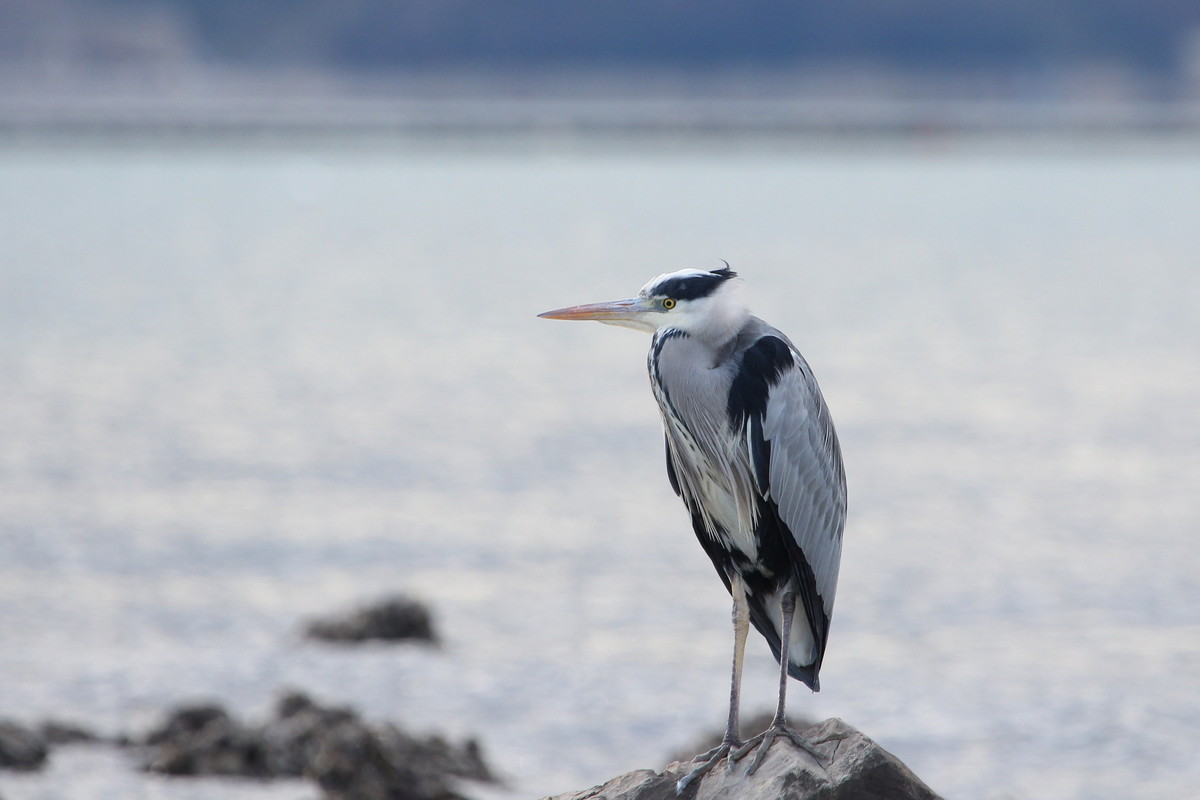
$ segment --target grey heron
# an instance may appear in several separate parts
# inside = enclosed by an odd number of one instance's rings
[[[728,721],[722,745],[696,758],[700,765],[678,783],[679,792],[726,757],[730,768],[755,747],[759,748],[747,772],[754,772],[776,737],[785,736],[819,758],[820,754],[785,724],[784,710],[788,675],[817,691],[838,577],[847,495],[840,447],[829,412],[809,365],[785,335],[750,313],[740,298],[741,279],[727,266],[711,271],[690,269],[661,275],[647,283],[636,298],[557,309],[540,314],[542,318],[597,321],[652,333],[647,367],[665,432],[667,474],[672,487],[687,508],[695,533],[733,599],[734,648]],[[769,729],[743,744],[738,721],[742,662],[749,623],[763,635],[781,668],[776,713]]]

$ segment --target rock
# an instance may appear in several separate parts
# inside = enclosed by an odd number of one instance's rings
[[[219,775],[223,776],[272,777],[267,765],[267,756],[259,736],[253,731],[235,720],[220,706],[206,704],[184,707],[172,713],[164,725],[148,734],[144,742],[149,746],[149,755],[143,766],[147,771],[180,776]]]
[[[335,729],[322,738],[308,773],[320,786],[329,800],[462,800],[435,765],[407,757],[411,753],[409,737],[394,728],[372,731],[359,725],[346,724]]]
[[[40,733],[9,720],[0,720],[0,769],[31,771],[39,769],[44,765],[48,754],[48,745]]]
[[[721,763],[684,792],[684,797],[699,800],[939,800],[937,796],[901,762],[860,732],[838,719],[831,719],[803,731],[804,737],[830,759],[824,765],[786,739],[778,739],[754,775],[745,775],[752,754],[742,760],[731,774]],[[690,762],[673,762],[661,773],[641,769],[618,777],[601,786],[585,791],[560,795],[550,800],[676,800],[675,788],[678,780],[695,768]]]
[[[86,743],[96,743],[106,741],[98,735],[81,727],[63,722],[45,721],[33,729],[8,720],[0,720],[0,769],[22,770],[29,771],[40,769],[45,763],[53,746]]]
[[[72,723],[52,720],[46,720],[40,726],[40,734],[49,746],[99,743],[104,742],[104,738],[92,731]]]
[[[671,756],[672,760],[689,761],[693,758],[694,754],[707,752],[715,748],[722,742],[725,731],[723,725],[720,730],[714,730],[703,736],[698,738],[685,748],[678,750]],[[774,719],[774,711],[764,710],[745,719],[741,720],[740,728],[743,736],[750,736],[766,730]],[[787,723],[793,730],[801,731],[813,726],[815,722],[808,719],[787,715]]]
[[[290,692],[283,695],[276,704],[276,716],[262,727],[261,733],[268,756],[268,762],[273,773],[282,776],[303,776],[313,762],[320,747],[323,737],[343,724],[360,725],[357,715],[349,708],[320,706],[303,693]]]
[[[150,771],[176,775],[235,775],[258,778],[305,777],[317,782],[330,798],[351,800],[449,800],[460,797],[450,788],[454,778],[494,781],[475,740],[456,746],[439,737],[418,738],[392,725],[368,725],[350,708],[320,706],[303,693],[289,692],[279,699],[273,719],[254,727],[235,720],[219,706],[204,704],[180,708],[143,740],[147,754],[143,766]]]
[[[436,642],[429,611],[421,602],[403,596],[396,596],[362,608],[340,617],[313,620],[306,625],[305,634],[308,638],[334,642],[351,643],[372,640],[394,641],[412,639],[432,643]]]
[[[280,704],[289,713],[273,726],[274,736],[291,743],[289,750],[292,754],[304,753],[304,774],[317,782],[330,800],[450,800],[461,797],[450,788],[453,777],[494,782],[493,774],[484,761],[478,743],[471,739],[458,747],[437,736],[418,738],[392,725],[368,726],[352,713],[330,711],[311,704],[305,706],[306,697],[293,695]]]

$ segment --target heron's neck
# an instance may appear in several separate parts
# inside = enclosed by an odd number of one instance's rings
[[[725,351],[735,340],[750,318],[749,310],[742,306],[729,305],[724,307],[713,309],[713,313],[709,314],[702,324],[686,332],[691,336],[707,345],[717,352]]]
[[[700,335],[696,332],[674,327],[666,327],[656,331],[653,337],[651,348],[651,361],[655,360],[661,352],[663,347],[668,340],[679,338],[685,338],[707,350],[711,360],[710,367],[714,368],[725,362],[737,348],[740,327],[722,341],[710,336]]]

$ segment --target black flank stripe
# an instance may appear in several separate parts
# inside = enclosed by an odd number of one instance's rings
[[[749,436],[752,464],[758,490],[762,495],[766,495],[770,487],[769,480],[771,449],[771,444],[764,439],[762,431],[762,417],[758,415],[751,415],[749,419],[750,423],[750,436]]]

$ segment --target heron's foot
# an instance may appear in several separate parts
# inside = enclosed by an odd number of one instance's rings
[[[726,740],[711,750],[696,756],[691,762],[700,764],[676,783],[676,796],[682,795],[688,786],[708,773],[723,759],[729,758],[728,769],[732,771],[736,762],[732,757],[732,753],[741,746],[739,742]]]
[[[782,720],[776,719],[766,731],[753,737],[740,747],[728,754],[731,764],[740,760],[755,749],[755,756],[746,774],[751,775],[756,772],[777,738],[782,737],[789,739],[795,746],[803,750],[813,757],[823,769],[830,761],[830,757],[818,750],[815,745],[825,742],[811,743],[796,731],[787,726]]]

